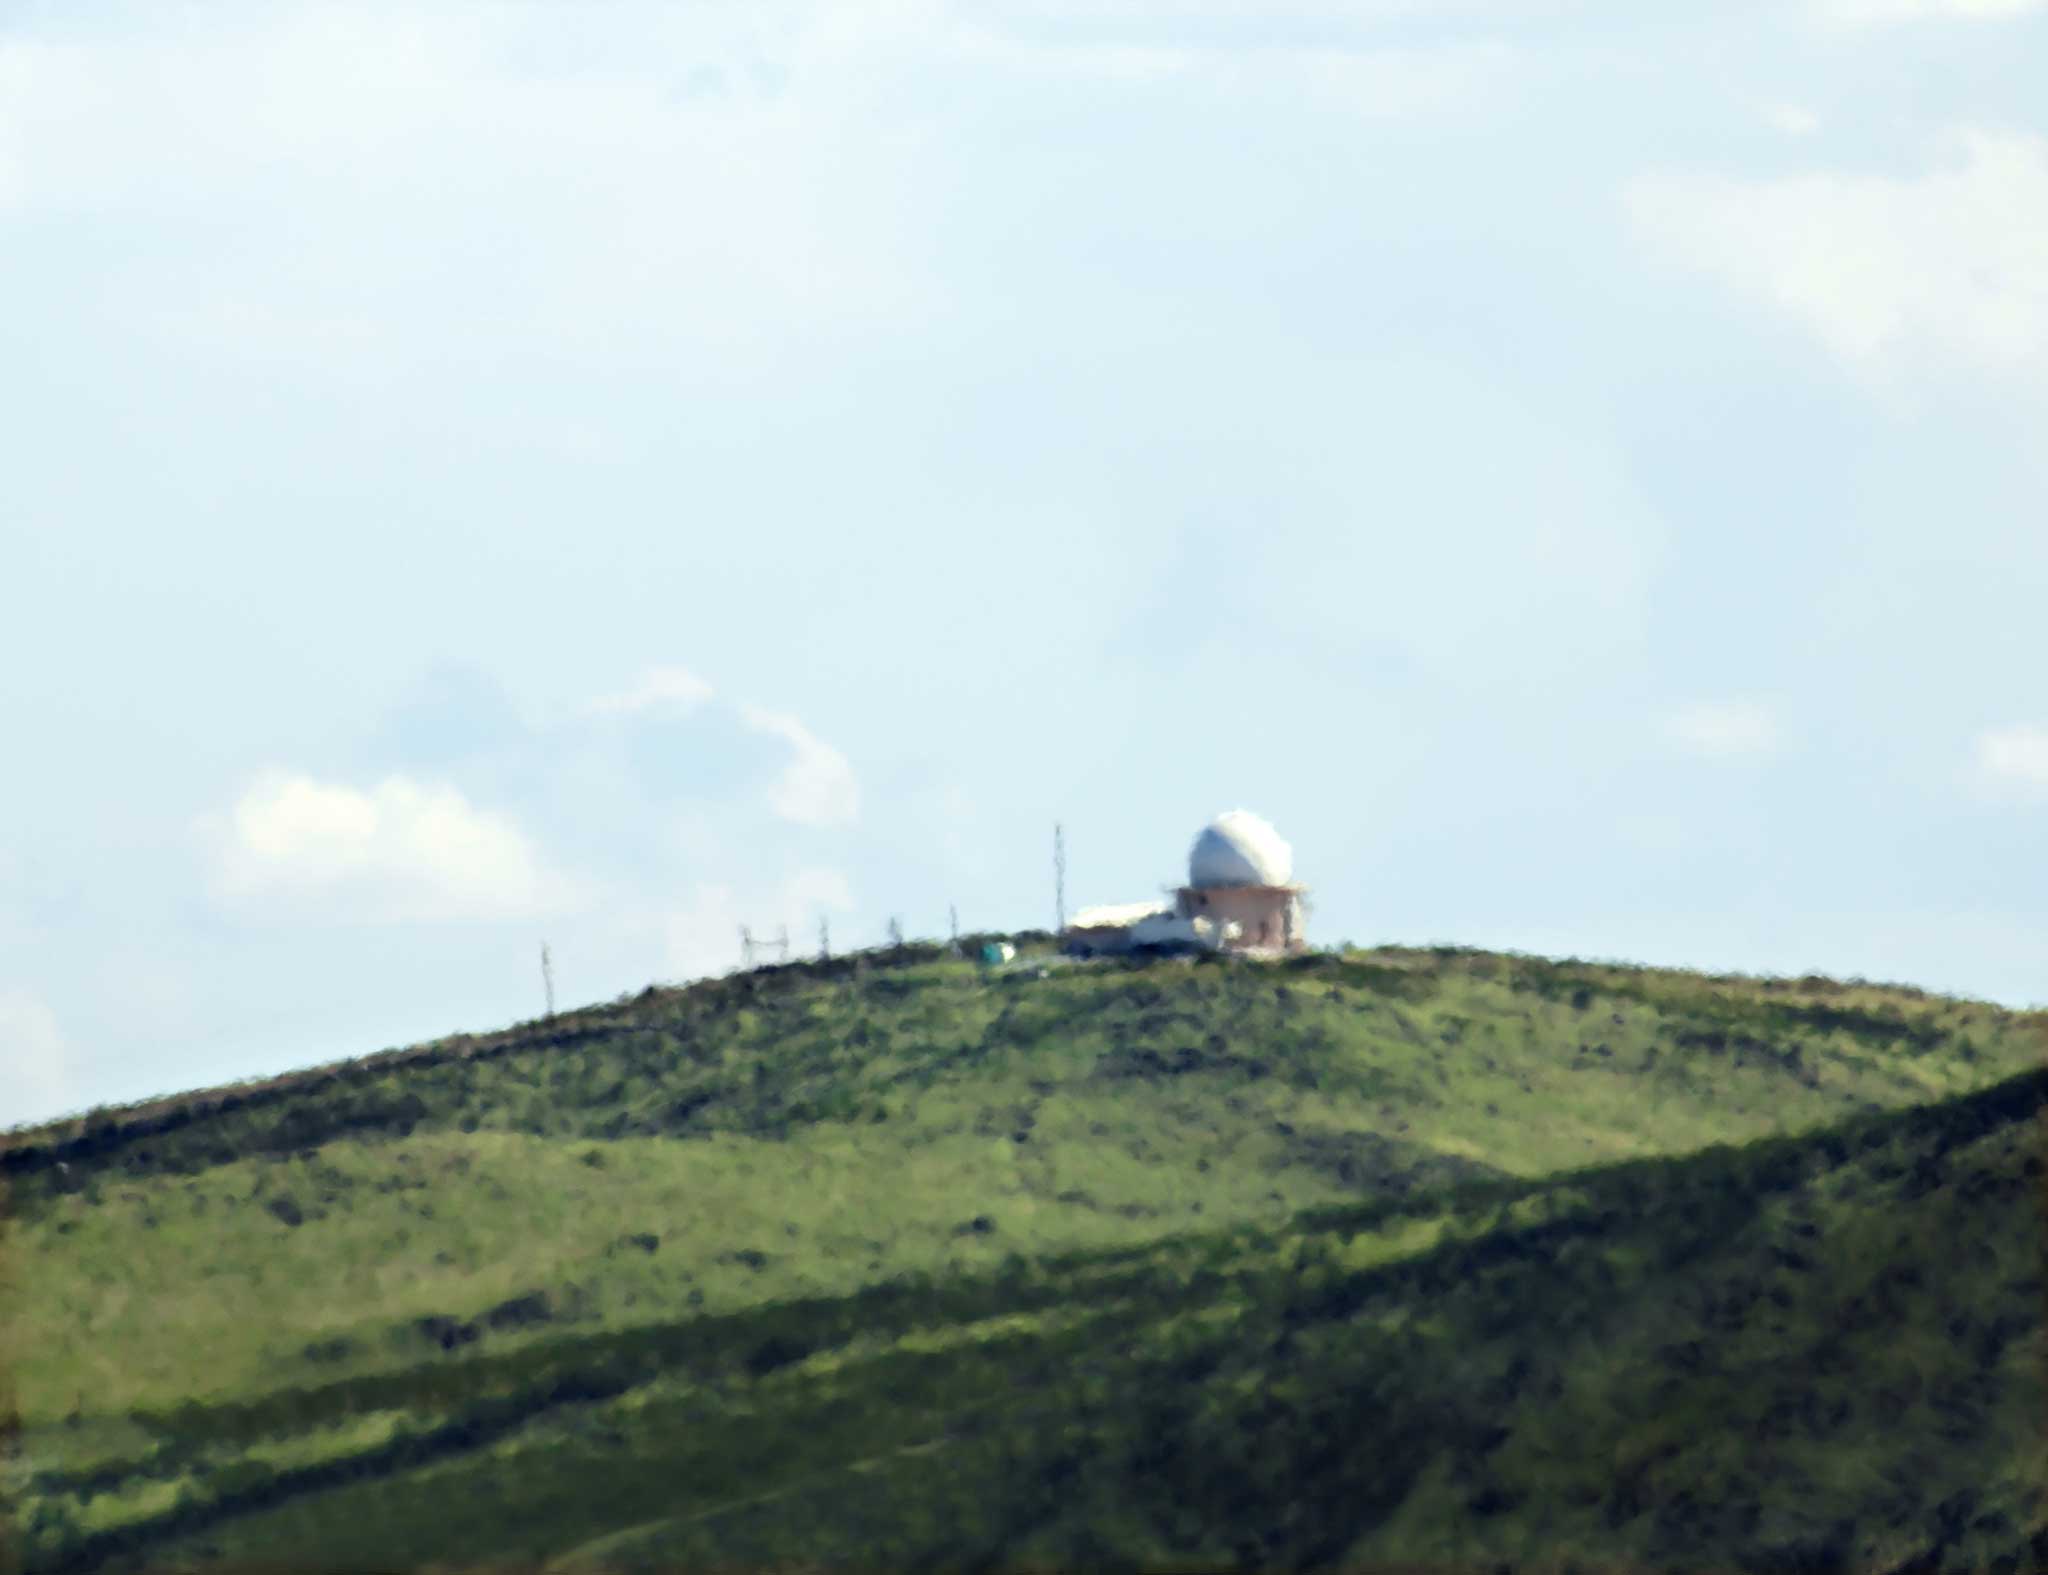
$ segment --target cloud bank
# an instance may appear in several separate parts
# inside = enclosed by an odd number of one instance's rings
[[[559,910],[569,895],[566,884],[546,873],[525,834],[508,815],[475,807],[454,787],[391,776],[366,789],[291,773],[272,771],[243,791],[222,827],[216,828],[218,893],[242,907],[311,909],[328,918],[409,922],[519,919]]]
[[[783,740],[790,747],[791,758],[768,791],[768,803],[778,816],[801,826],[822,827],[851,823],[859,815],[859,786],[849,761],[844,755],[815,735],[796,717],[743,703],[738,710],[742,721],[750,730]]]
[[[1976,367],[2048,371],[2048,138],[2020,131],[1969,128],[1944,138],[1937,167],[1907,177],[1821,171],[1757,180],[1668,171],[1639,177],[1625,188],[1625,206],[1641,239],[1655,252],[1718,278],[1791,314],[1837,356],[1864,368],[1897,354],[1933,356]]]
[[[628,689],[592,700],[589,709],[598,715],[634,715],[648,712],[689,713],[711,698],[715,691],[710,683],[686,669],[673,666],[651,667]]]

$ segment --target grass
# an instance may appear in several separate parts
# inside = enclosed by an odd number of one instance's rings
[[[1684,1565],[1692,1548],[1735,1562],[1873,1568],[1929,1553],[1959,1568],[2023,1557],[2041,1528],[2040,1018],[1877,986],[1725,979],[1454,951],[1352,953],[1281,965],[1097,965],[996,975],[912,948],[887,961],[771,970],[323,1073],[20,1133],[0,1155],[13,1184],[8,1322],[33,1355],[13,1372],[21,1421],[12,1481],[31,1569],[144,1562],[774,1564],[852,1548],[874,1564],[1357,1563]]]

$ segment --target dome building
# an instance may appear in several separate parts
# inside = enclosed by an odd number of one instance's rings
[[[1297,952],[1305,950],[1302,904],[1305,888],[1293,882],[1292,850],[1267,821],[1248,810],[1231,810],[1220,815],[1199,833],[1190,851],[1188,882],[1175,893],[1175,915],[1186,920],[1207,919],[1236,930],[1226,949],[1260,952]]]
[[[1172,904],[1154,902],[1090,908],[1076,914],[1066,933],[1068,950],[1082,954],[1152,950],[1221,950],[1259,955],[1276,955],[1306,951],[1303,921],[1304,887],[1294,883],[1292,850],[1267,821],[1248,810],[1231,810],[1217,817],[1197,835],[1190,850],[1186,884],[1174,890]]]

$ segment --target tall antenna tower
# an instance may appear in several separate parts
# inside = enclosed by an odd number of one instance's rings
[[[889,945],[893,948],[900,948],[903,944],[903,934],[900,922],[897,917],[892,916],[888,922],[888,933]]]
[[[788,962],[790,945],[787,925],[783,924],[779,929],[778,938],[779,961],[784,964]]]
[[[551,1019],[555,1014],[555,995],[550,950],[544,941],[541,946],[540,958],[546,1006],[546,1018]]]
[[[956,953],[959,946],[959,935],[957,906],[949,904],[949,919],[951,944]]]
[[[1056,909],[1056,924],[1055,933],[1063,933],[1065,928],[1065,858],[1062,826],[1056,822],[1054,830],[1054,854]]]
[[[750,970],[754,965],[756,944],[748,927],[742,924],[739,928],[742,954],[742,966]]]
[[[829,960],[831,956],[829,938],[829,923],[827,918],[821,914],[819,921],[819,953],[821,960]]]

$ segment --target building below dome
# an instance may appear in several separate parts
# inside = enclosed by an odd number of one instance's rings
[[[1198,834],[1190,850],[1187,884],[1175,890],[1171,903],[1138,903],[1091,908],[1078,913],[1063,935],[1068,951],[1076,953],[1223,951],[1261,955],[1295,954],[1307,949],[1303,923],[1305,887],[1293,883],[1292,850],[1267,821],[1248,810],[1232,810],[1220,815]]]

